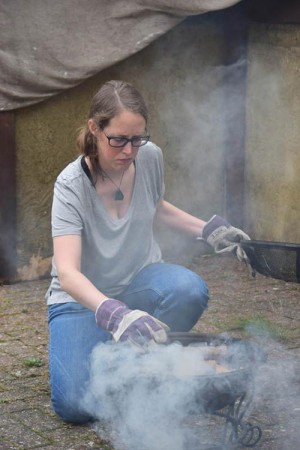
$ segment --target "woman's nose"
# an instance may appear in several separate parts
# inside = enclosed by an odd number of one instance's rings
[[[129,154],[133,152],[134,151],[134,147],[132,146],[132,142],[128,141],[130,142],[127,142],[125,146],[122,148],[122,152],[128,154],[129,152]]]

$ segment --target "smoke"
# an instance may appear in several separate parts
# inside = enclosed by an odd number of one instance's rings
[[[94,349],[91,360],[91,377],[83,403],[85,410],[98,420],[94,425],[94,429],[102,438],[109,440],[116,450],[197,450],[211,448],[224,443],[222,435],[225,420],[207,414],[204,391],[199,383],[199,379],[213,379],[215,375],[214,369],[203,357],[203,348],[198,354],[196,344],[187,348],[177,343],[166,346],[152,345],[145,352],[125,344],[116,344],[112,343],[100,344]],[[256,329],[256,337],[259,342],[259,347],[265,350],[269,358],[256,371],[254,397],[251,407],[245,411],[244,421],[253,423],[261,427],[263,432],[262,443],[276,442],[274,449],[286,450],[297,447],[300,437],[300,431],[297,425],[300,409],[299,366],[292,353],[268,336],[259,334]],[[242,347],[237,345],[230,357],[243,364],[244,357],[240,359],[241,351],[247,351],[246,341],[242,341]]]
[[[289,349],[281,343],[273,339],[267,331],[253,327],[248,330],[252,335],[252,339],[257,340],[268,356],[267,361],[258,369],[255,379],[255,395],[252,407],[253,418],[263,431],[263,440],[272,442],[272,449],[289,450],[298,448],[300,440],[299,417],[300,419],[300,361],[296,353],[293,349]]]
[[[214,373],[213,368],[199,356],[195,359],[195,351],[188,352],[187,348],[175,343],[168,346],[159,346],[154,344],[144,353],[126,344],[98,344],[92,355],[91,379],[83,403],[86,410],[100,421],[96,427],[102,438],[108,433],[108,437],[116,449],[145,450],[185,450],[194,448],[199,449],[200,443],[208,440],[209,432],[203,423],[196,437],[184,423],[188,415],[200,410],[199,398],[196,394],[198,383],[194,374],[208,375]],[[195,448],[195,440],[199,440]]]
[[[186,67],[184,61],[181,68],[176,67],[176,76],[172,83],[173,88],[168,96],[164,90],[169,89],[164,83],[156,88],[157,105],[155,110],[153,127],[155,134],[152,139],[163,149],[166,191],[165,198],[176,206],[197,217],[207,221],[213,214],[226,215],[226,169],[227,159],[237,143],[243,141],[244,127],[243,117],[245,105],[245,76],[247,64],[246,56],[241,52],[240,58],[228,65],[219,64],[219,60],[203,61],[203,56],[189,55],[193,62],[193,70],[186,74],[186,68],[190,63],[187,56],[181,57],[187,59]],[[181,233],[176,236],[176,245],[174,245],[174,235],[160,228],[157,236],[165,258],[188,265],[196,254],[208,253],[208,248],[200,244],[196,246]],[[235,171],[238,165],[235,158]],[[190,51],[185,49],[183,53]]]

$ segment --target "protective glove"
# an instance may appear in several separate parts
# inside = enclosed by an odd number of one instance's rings
[[[229,252],[235,254],[239,261],[245,262],[250,272],[254,277],[255,271],[251,266],[250,262],[245,252],[241,246],[240,242],[243,240],[250,240],[249,236],[241,230],[232,226],[227,220],[215,214],[207,223],[204,227],[202,234],[202,238],[211,245],[216,253],[220,253]]]
[[[168,340],[167,331],[169,331],[169,327],[165,324],[143,311],[130,309],[123,303],[115,299],[109,298],[102,301],[98,307],[95,314],[96,324],[100,327],[110,332],[116,342],[120,342],[129,341],[134,344],[141,345],[146,342],[152,340],[158,343],[164,343]]]

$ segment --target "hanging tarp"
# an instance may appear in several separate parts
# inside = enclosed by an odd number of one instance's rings
[[[77,84],[91,76],[139,51],[188,16],[226,8],[236,4],[240,0],[77,0],[0,0],[0,111],[11,110],[37,103]]]

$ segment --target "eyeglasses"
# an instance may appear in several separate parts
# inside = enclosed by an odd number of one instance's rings
[[[103,130],[102,130],[104,134],[108,140],[111,147],[120,148],[124,147],[129,143],[127,142],[131,142],[132,147],[139,148],[137,147],[143,146],[149,141],[150,137],[150,135],[140,136],[135,136],[131,138],[114,136],[109,136],[105,134]]]

